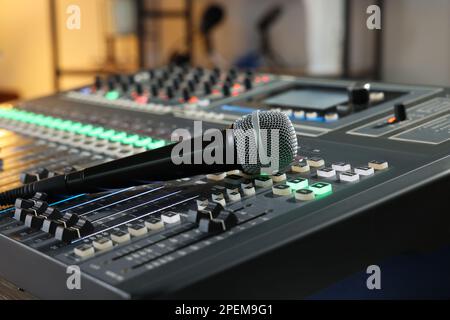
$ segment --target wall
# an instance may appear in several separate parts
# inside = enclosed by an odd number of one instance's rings
[[[396,0],[394,1],[385,1],[385,18],[383,27],[384,41],[383,71],[384,79],[388,81],[421,84],[450,85],[450,7],[450,0]]]
[[[8,90],[17,91],[23,99],[42,95],[52,92],[53,84],[50,41],[49,24],[49,15],[48,0],[0,0],[0,90]]]

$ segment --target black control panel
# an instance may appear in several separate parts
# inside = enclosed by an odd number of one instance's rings
[[[151,181],[142,173],[143,186],[65,197],[50,198],[45,194],[37,194],[31,199],[17,199],[14,206],[0,211],[0,246],[3,258],[0,263],[0,275],[35,295],[44,298],[88,298],[241,297],[273,297],[277,283],[291,289],[287,297],[300,297],[327,284],[320,280],[313,285],[291,278],[314,277],[308,273],[300,275],[295,272],[322,255],[320,242],[330,238],[336,245],[340,242],[326,231],[353,220],[363,219],[350,230],[364,230],[372,225],[393,227],[395,221],[409,215],[394,208],[402,207],[403,196],[416,192],[415,201],[422,206],[421,187],[428,184],[434,185],[433,204],[448,211],[449,205],[444,197],[450,171],[450,100],[448,89],[442,88],[299,78],[244,71],[169,66],[128,75],[97,77],[92,85],[51,96],[11,105],[5,104],[0,107],[1,192],[24,184],[171,144],[173,130],[181,128],[193,131],[194,120],[203,120],[203,129],[227,127],[238,118],[257,110],[279,110],[289,115],[298,134],[298,156],[287,171],[271,176],[249,176],[239,171],[219,173],[167,182]],[[66,283],[73,266],[81,271],[81,289],[71,288]],[[303,248],[315,236],[317,246]],[[389,243],[396,237],[379,234]],[[363,242],[364,234],[351,243]],[[370,211],[384,205],[388,206],[380,211]]]

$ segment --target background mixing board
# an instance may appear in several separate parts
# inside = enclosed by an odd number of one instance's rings
[[[144,186],[98,193],[52,198],[37,193],[32,199],[18,199],[13,208],[4,208],[0,213],[0,275],[39,297],[60,298],[229,297],[301,297],[346,274],[357,265],[414,247],[418,240],[441,238],[450,205],[444,196],[449,187],[450,159],[450,100],[448,89],[441,88],[298,78],[242,71],[171,66],[129,75],[116,75],[106,78],[97,77],[94,84],[57,95],[0,107],[1,192],[20,185],[170,144],[172,131],[181,127],[193,131],[193,120],[203,120],[203,129],[224,128],[240,117],[257,109],[282,111],[289,115],[298,133],[299,143],[298,157],[288,171],[272,176],[251,177],[237,171],[166,182],[149,181],[143,172]],[[79,266],[82,272],[82,290],[71,290],[66,287],[67,266]],[[361,259],[351,264],[348,257],[356,251]]]

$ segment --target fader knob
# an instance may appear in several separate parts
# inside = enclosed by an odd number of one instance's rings
[[[223,85],[222,92],[225,97],[229,97],[231,94],[231,92],[230,87],[228,83],[226,83]]]
[[[364,105],[369,103],[370,99],[370,84],[366,84],[356,83],[348,88],[348,94],[349,102],[354,105]]]
[[[204,91],[205,95],[210,95],[212,91],[211,84],[207,82],[205,82],[204,85]]]
[[[394,105],[394,113],[396,122],[399,122],[407,120],[407,116],[406,109],[404,104],[399,103]]]
[[[96,76],[95,79],[94,85],[97,90],[100,90],[101,89],[103,85],[103,81],[101,77],[100,76]]]
[[[246,77],[244,81],[244,85],[246,89],[247,90],[253,89],[252,88],[253,86],[252,79],[248,77]]]

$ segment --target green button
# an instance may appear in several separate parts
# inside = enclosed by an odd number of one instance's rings
[[[129,145],[133,144],[140,139],[139,135],[132,135],[128,136],[120,142],[123,144],[125,144]]]
[[[114,130],[107,130],[100,134],[99,138],[104,139],[109,139],[115,135],[116,133],[116,131]]]
[[[87,133],[88,136],[93,137],[100,137],[100,135],[104,132],[104,128],[100,127],[94,127],[92,130]]]
[[[318,196],[327,194],[332,193],[332,185],[328,183],[319,182],[314,184],[309,188],[317,195],[319,195]]]
[[[111,141],[116,142],[120,142],[126,138],[127,137],[127,133],[125,132],[119,132],[110,138],[108,139]]]
[[[146,148],[151,150],[160,148],[166,145],[166,142],[163,140],[155,140],[147,146],[148,147]]]
[[[136,141],[133,143],[135,147],[140,148],[144,147],[150,144],[153,140],[151,138],[147,137],[143,138],[140,138],[142,139]]]
[[[294,179],[287,181],[287,185],[294,191],[296,191],[300,189],[304,189],[308,187],[308,180],[303,178],[297,178],[299,179]]]
[[[110,91],[105,95],[106,99],[111,100],[116,100],[118,99],[120,95],[118,91]]]

